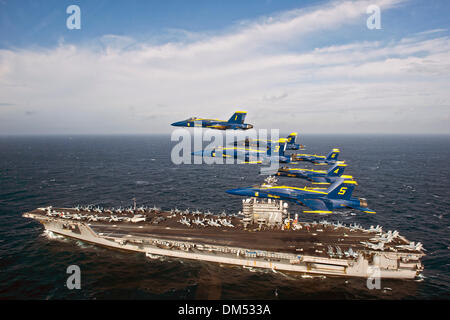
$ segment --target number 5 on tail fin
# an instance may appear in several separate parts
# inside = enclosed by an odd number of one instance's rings
[[[348,200],[351,196],[357,183],[356,181],[341,179],[339,179],[328,188],[327,192],[328,194],[328,198],[333,199],[343,199]]]

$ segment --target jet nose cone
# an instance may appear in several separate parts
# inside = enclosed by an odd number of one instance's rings
[[[192,155],[197,156],[203,156],[204,151],[202,150],[198,151],[196,151],[191,153]]]
[[[244,188],[237,188],[239,189],[234,189],[226,190],[226,192],[233,195],[243,196],[247,196],[252,192],[248,189]]]
[[[252,129],[253,127],[253,125],[249,124],[247,124],[247,128],[249,129]]]
[[[192,152],[191,154],[195,156],[211,157],[215,157],[215,149],[205,149],[207,150],[203,150]]]
[[[181,127],[186,126],[186,122],[184,121],[177,121],[179,122],[175,122],[170,125],[175,126],[179,126]]]

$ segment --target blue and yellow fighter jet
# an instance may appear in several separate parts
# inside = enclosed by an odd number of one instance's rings
[[[277,176],[282,176],[299,178],[308,180],[315,184],[320,184],[327,185],[334,182],[340,178],[343,178],[352,181],[353,177],[349,175],[343,175],[345,168],[347,165],[343,163],[335,163],[328,171],[322,170],[313,170],[309,169],[295,168],[283,167],[278,169]]]
[[[254,125],[244,123],[245,118],[247,113],[243,111],[238,111],[233,114],[233,116],[227,121],[216,119],[206,119],[202,118],[192,117],[186,120],[181,121],[172,123],[171,126],[188,127],[201,127],[213,129],[224,130],[245,130],[252,129]]]
[[[353,208],[368,213],[376,213],[368,207],[367,200],[363,198],[359,198],[351,197],[355,185],[357,185],[356,181],[346,180],[342,178],[333,183],[328,189],[324,190],[311,189],[306,187],[302,188],[286,186],[281,186],[263,185],[258,187],[242,188],[227,190],[226,192],[230,194],[248,197],[268,198],[291,201],[309,208],[312,210],[302,211],[305,213],[332,213],[336,210],[346,208]]]
[[[340,163],[344,163],[344,161],[338,161],[338,157],[340,152],[340,150],[336,148],[334,148],[329,152],[327,156],[314,155],[308,154],[294,154],[292,155],[293,161],[306,161],[311,162],[317,165],[323,165]]]
[[[284,154],[286,147],[287,139],[281,139],[277,142],[268,144],[266,148],[238,147],[239,146],[225,147],[221,147],[193,152],[192,155],[196,156],[211,157],[233,158],[241,161],[241,163],[254,163],[259,164],[264,163],[268,163],[272,161],[278,161],[282,163],[287,163],[291,162],[291,157]]]
[[[247,138],[247,139],[239,141],[235,141],[232,145],[237,146],[243,145],[247,147],[257,147],[264,146],[275,141],[271,140],[255,139],[251,139]],[[286,146],[286,150],[304,150],[304,145],[298,144],[296,144],[297,132],[293,132],[285,139],[287,139]]]

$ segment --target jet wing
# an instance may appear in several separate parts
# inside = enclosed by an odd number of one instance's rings
[[[367,207],[363,207],[354,205],[348,205],[346,206],[354,209],[359,210],[363,212],[368,213],[376,214],[376,212],[371,209]]]
[[[300,202],[311,209],[311,210],[302,211],[305,213],[332,213],[332,208],[331,203],[327,203],[326,201],[318,199],[303,199],[298,201],[300,201]]]

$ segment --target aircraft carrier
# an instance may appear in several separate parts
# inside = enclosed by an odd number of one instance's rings
[[[163,256],[185,259],[190,259],[255,268],[268,268],[274,270],[310,274],[352,277],[414,279],[424,270],[420,260],[425,254],[421,243],[410,242],[396,231],[385,231],[379,226],[371,226],[365,229],[358,225],[345,225],[339,222],[333,223],[323,220],[308,223],[298,221],[298,215],[291,216],[288,211],[288,203],[279,200],[269,199],[249,198],[242,201],[243,210],[236,214],[216,214],[177,210],[165,211],[157,208],[133,207],[126,209],[107,210],[100,208],[85,207],[65,208],[49,207],[39,208],[22,215],[39,221],[49,232],[111,248],[145,253],[148,257]]]

